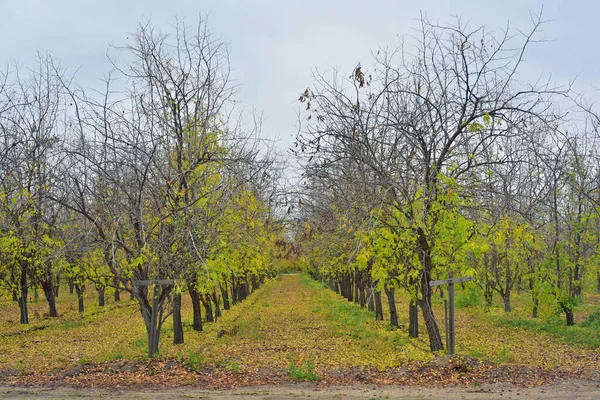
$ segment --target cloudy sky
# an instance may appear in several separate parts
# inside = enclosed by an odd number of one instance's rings
[[[454,16],[461,16],[474,27],[483,24],[497,32],[510,21],[511,27],[526,29],[531,27],[530,12],[539,12],[543,5],[545,19],[550,21],[545,27],[544,35],[549,41],[535,46],[527,55],[527,72],[536,75],[552,75],[557,81],[566,82],[578,75],[577,89],[588,90],[600,86],[600,54],[597,42],[600,37],[600,3],[591,0],[549,1],[505,0],[489,1],[483,0],[359,1],[215,0],[104,0],[100,1],[74,0],[0,0],[0,67],[16,61],[25,67],[31,64],[37,50],[48,50],[66,66],[73,70],[78,69],[78,82],[84,86],[93,86],[110,68],[104,56],[108,46],[124,44],[128,33],[134,31],[139,22],[151,20],[152,25],[168,33],[176,15],[190,25],[197,23],[199,14],[208,15],[210,29],[230,45],[235,80],[241,85],[239,100],[247,106],[256,108],[264,113],[263,136],[279,140],[279,149],[284,150],[296,132],[297,95],[311,83],[311,76],[315,68],[322,70],[335,67],[348,76],[359,61],[368,66],[371,50],[398,45],[398,36],[409,34],[415,28],[421,11],[434,20],[451,23]]]

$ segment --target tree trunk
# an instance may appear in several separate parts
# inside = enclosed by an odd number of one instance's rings
[[[560,306],[563,311],[565,314],[566,322],[567,326],[571,326],[575,325],[574,315],[574,311],[570,301],[567,303],[562,301],[560,302]]]
[[[577,297],[581,296],[581,270],[579,266],[579,261],[575,262],[575,269],[573,272],[573,294],[576,298]]]
[[[201,305],[200,296],[193,285],[189,285],[188,291],[190,295],[191,300],[193,309],[193,331],[202,331],[203,327],[202,324],[201,309]]]
[[[485,252],[483,259],[484,265],[484,269],[486,273],[485,276],[484,295],[486,306],[488,309],[492,307],[493,301],[493,289],[492,284],[488,276],[488,272],[490,269],[488,252]]]
[[[20,296],[19,300],[20,316],[20,324],[29,324],[28,313],[28,306],[27,302],[28,296],[28,289],[26,269],[22,267],[20,279]]]
[[[418,336],[418,306],[416,302],[417,301],[411,301],[409,304],[409,336],[415,338],[419,337]]]
[[[395,288],[389,288],[385,287],[384,289],[386,293],[388,299],[388,303],[390,312],[390,325],[394,327],[398,327],[398,319],[395,301]]]
[[[251,293],[252,293],[259,288],[260,288],[260,280],[256,277],[252,277],[251,282]]]
[[[248,295],[249,288],[249,284],[246,282],[239,282],[238,280],[238,283],[236,287],[236,292],[237,302],[242,302]]]
[[[220,300],[218,295],[216,289],[215,289],[212,296],[212,299],[214,303],[215,309],[215,322],[217,322],[217,319],[222,316],[221,315],[220,304]]]
[[[120,294],[119,281],[117,277],[114,277],[113,283],[114,283],[115,290],[114,295],[114,300],[115,302],[119,302],[120,300]]]
[[[511,293],[509,289],[508,289],[502,294],[504,305],[504,311],[506,312],[510,312],[512,311],[511,304]]]
[[[161,287],[163,288],[154,287],[150,296],[149,288],[135,287],[134,294],[138,302],[140,311],[144,320],[148,336],[148,357],[152,359],[158,352],[161,327],[164,321],[163,317],[164,303],[172,288]]]
[[[339,289],[339,293],[342,297],[347,298],[346,287],[344,283],[344,279],[342,278],[341,278],[338,283]]]
[[[381,293],[378,289],[374,292],[375,298],[375,308],[376,320],[383,320],[383,311]]]
[[[367,305],[368,311],[375,311],[375,305],[374,292],[375,292],[374,288],[370,287],[368,287],[367,290]]]
[[[207,322],[214,322],[213,312],[212,307],[212,302],[210,298],[210,296],[206,295],[205,296],[201,296],[201,300],[203,304],[205,309],[206,319]]]
[[[184,334],[181,315],[182,297],[181,293],[175,293],[172,300],[173,302],[173,312],[172,316],[173,318],[174,344],[184,344]]]
[[[569,307],[569,308],[564,309],[565,314],[566,318],[566,322],[567,326],[571,326],[575,325],[574,314],[573,309]]]
[[[428,333],[430,344],[430,351],[436,351],[443,350],[444,348],[438,326],[434,316],[433,311],[430,305],[430,298],[426,301],[419,301],[421,308],[423,316]]]
[[[98,295],[98,305],[101,307],[105,306],[105,287],[101,286],[96,286],[96,288]]]
[[[74,286],[78,300],[78,311],[81,313],[85,312],[84,311],[84,297],[83,299],[84,291],[84,286],[79,284],[74,284]]]
[[[529,288],[531,295],[533,303],[532,314],[532,318],[538,318],[539,300],[537,291],[535,287],[535,282],[533,278],[529,278]]]
[[[58,316],[56,308],[56,302],[54,286],[51,281],[47,280],[42,280],[41,284],[49,307],[49,317],[56,317]]]
[[[433,269],[433,263],[431,257],[431,250],[424,231],[418,227],[417,245],[417,249],[421,259],[422,270],[420,280],[421,300],[418,302],[421,308],[429,339],[431,351],[438,351],[444,349],[438,325],[435,319],[431,303],[431,289],[429,285],[431,278],[431,272]]]
[[[600,271],[598,271],[597,276],[597,292],[600,293]]]
[[[328,281],[330,290],[335,291],[333,292],[337,291],[336,288],[335,282],[333,278],[334,277],[329,277]]]
[[[231,280],[231,288],[232,300],[232,304],[234,305],[238,302],[237,293],[237,286],[235,277],[232,273]]]
[[[243,284],[244,290],[244,294],[243,299],[246,299],[250,294],[250,284],[247,282]]]
[[[229,310],[230,308],[229,298],[228,295],[227,285],[226,283],[223,285],[219,284],[223,301],[223,307],[225,310]]]
[[[355,303],[359,303],[360,281],[359,276],[359,272],[358,268],[355,268],[354,281],[354,301]]]
[[[68,279],[69,293],[70,294],[72,295],[74,292],[74,283],[72,279]]]

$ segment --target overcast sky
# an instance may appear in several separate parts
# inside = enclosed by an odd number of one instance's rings
[[[347,1],[227,0],[216,1],[202,0],[96,0],[0,0],[0,67],[17,60],[22,66],[29,66],[38,50],[48,50],[67,67],[73,70],[79,68],[78,81],[82,86],[92,86],[110,69],[104,55],[108,46],[124,44],[128,33],[134,31],[139,22],[150,20],[152,25],[168,33],[176,15],[191,25],[197,23],[199,14],[209,15],[209,29],[230,44],[232,65],[236,82],[242,84],[238,99],[243,103],[264,113],[263,136],[280,140],[279,148],[284,150],[295,133],[298,94],[310,84],[313,68],[325,69],[335,67],[349,75],[356,63],[369,64],[371,50],[381,47],[395,47],[399,36],[408,34],[415,28],[421,11],[426,12],[430,18],[442,22],[451,22],[453,16],[459,15],[471,21],[472,27],[484,24],[496,32],[509,21],[514,28],[531,28],[530,12],[538,12],[544,5],[544,18],[551,21],[545,28],[545,35],[549,42],[536,45],[526,56],[528,73],[547,75],[551,73],[559,82],[565,82],[579,74],[577,89],[588,90],[600,86],[600,54],[597,42],[600,37],[600,3],[592,0],[550,1],[496,0]]]

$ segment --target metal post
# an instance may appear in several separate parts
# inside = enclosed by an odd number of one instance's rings
[[[449,305],[447,327],[447,342],[446,342],[449,354],[452,355],[455,353],[455,338],[454,313],[455,309],[454,298],[454,287],[455,283],[473,281],[474,277],[470,276],[455,278],[453,272],[450,272],[448,279],[442,280],[430,281],[428,286],[433,287],[448,284],[448,291],[449,289],[448,297]]]
[[[449,339],[448,330],[449,326],[448,317],[448,301],[445,297],[444,300],[444,306],[445,320],[444,318],[445,326],[445,340],[446,346],[448,349],[449,343]]]
[[[157,347],[155,344],[155,339],[157,332],[157,324],[158,308],[157,285],[153,286],[153,298],[151,314],[151,328],[149,341],[148,345],[149,353],[150,358],[154,357],[156,350],[157,352]]]
[[[449,279],[450,281],[448,285],[449,289],[449,316],[448,337],[449,341],[448,350],[450,355],[453,355],[455,352],[455,337],[454,314],[455,309],[454,306],[454,289],[453,272],[449,272]]]

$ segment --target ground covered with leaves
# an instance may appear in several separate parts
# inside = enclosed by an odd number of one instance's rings
[[[0,383],[6,385],[59,387],[64,386],[93,388],[172,387],[187,385],[206,388],[230,388],[255,385],[279,385],[302,381],[314,382],[316,386],[361,384],[456,385],[478,388],[488,384],[505,383],[526,387],[582,379],[592,384],[600,384],[600,352],[597,348],[571,343],[554,334],[518,324],[507,324],[473,310],[459,309],[457,316],[458,355],[452,357],[430,353],[424,333],[420,338],[409,339],[404,329],[391,329],[386,321],[375,321],[372,314],[332,292],[304,275],[284,275],[266,284],[242,303],[225,312],[218,322],[206,325],[203,332],[191,331],[190,307],[184,307],[185,345],[172,345],[172,328],[165,328],[160,344],[161,356],[153,360],[145,358],[146,344],[144,327],[134,301],[125,300],[102,307],[91,307],[82,315],[67,309],[59,319],[34,318],[35,322],[28,327],[11,323],[12,311],[6,308],[0,328]]]

